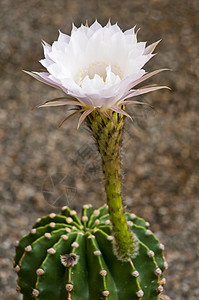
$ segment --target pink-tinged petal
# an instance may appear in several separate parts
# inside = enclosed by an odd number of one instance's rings
[[[163,71],[166,71],[170,69],[165,68],[163,69],[159,69],[149,73],[145,75],[139,79],[138,79],[135,81],[131,83],[131,87],[129,87],[129,89],[134,87],[140,83],[157,74]]]
[[[82,123],[89,114],[93,112],[94,108],[90,109],[89,109],[82,113],[82,114],[79,119],[77,127],[77,130],[81,125]]]
[[[111,110],[116,112],[120,114],[122,114],[126,116],[132,120],[132,117],[123,110],[116,106],[114,106],[110,108]]]
[[[145,52],[144,50],[144,55],[147,55],[153,52],[157,46],[161,41],[162,40],[158,40],[158,41],[146,47]]]
[[[56,83],[49,78],[48,77],[50,74],[47,72],[30,72],[23,70],[24,72],[33,77],[39,81],[46,84],[51,86],[55,88],[61,89],[61,85],[60,85],[57,83]]]
[[[171,89],[166,86],[159,86],[157,87],[143,88],[131,91],[130,90],[128,96],[125,96],[124,99],[126,99],[140,95],[148,93],[154,91],[165,88],[167,89]]]
[[[46,107],[55,106],[72,105],[83,106],[80,102],[73,100],[65,100],[59,101],[62,99],[66,99],[66,97],[59,97],[61,98],[57,98],[50,100],[49,100],[40,105],[37,106],[33,108],[33,110],[37,108]]]
[[[152,107],[150,104],[138,101],[127,100],[129,101],[124,100],[123,102],[123,100],[119,102],[118,105],[122,105],[125,104],[123,105],[132,104],[136,104],[147,105]]]
[[[93,100],[89,98],[89,95],[85,94],[83,95],[77,92],[79,91],[75,90],[77,91],[68,90],[67,93],[69,95],[77,99],[79,100],[77,101],[81,101],[79,102],[83,104],[81,105],[84,105],[88,107],[93,107],[94,105],[92,101]]]
[[[135,73],[131,75],[128,76],[122,80],[121,81],[119,84],[119,88],[120,92],[121,90],[123,91],[123,95],[120,96],[122,96],[129,90],[134,82],[142,78],[146,73],[142,68],[141,70],[139,70]]]
[[[140,89],[152,87],[158,86],[158,84],[151,84],[143,86],[140,88]]]
[[[125,101],[121,101],[120,105],[121,105],[125,104],[123,105],[133,104],[146,105],[152,108],[153,108],[153,106],[147,103],[142,102],[138,101],[133,101],[131,100],[127,101],[123,100]]]
[[[109,114],[107,111],[104,111],[103,113],[107,118],[111,120],[114,125],[116,125],[114,120]]]
[[[58,106],[69,105],[73,105],[82,106],[84,105],[76,101],[55,101],[51,103],[49,103],[49,102],[39,106],[40,107]]]
[[[68,116],[60,123],[58,127],[60,128],[63,124],[64,122],[68,120],[68,119],[81,112],[85,110],[83,109],[82,109],[75,111],[75,112]]]

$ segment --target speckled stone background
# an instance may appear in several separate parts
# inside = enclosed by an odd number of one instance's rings
[[[165,72],[148,81],[170,86],[172,91],[164,90],[145,95],[142,99],[153,105],[156,109],[148,109],[141,107],[132,107],[128,110],[134,117],[134,122],[127,122],[123,153],[123,196],[127,209],[145,218],[166,246],[166,252],[169,268],[166,273],[167,283],[165,291],[174,300],[199,300],[199,242],[199,154],[198,150],[199,144],[199,103],[198,99],[199,87],[199,41],[198,37],[199,25],[199,2],[195,0],[186,1],[182,0],[136,0],[94,1],[76,0],[70,1],[2,0],[0,4],[0,65],[1,73],[0,102],[0,138],[1,142],[0,153],[0,213],[0,300],[16,300],[22,297],[16,293],[16,276],[12,269],[15,241],[30,230],[35,219],[50,212],[57,212],[62,204],[69,204],[71,208],[80,211],[81,205],[89,202],[97,207],[105,202],[99,158],[95,151],[95,146],[85,126],[76,131],[77,118],[67,122],[61,129],[56,128],[58,124],[67,114],[67,110],[62,108],[39,109],[32,112],[31,108],[43,101],[63,95],[59,91],[40,83],[20,71],[24,69],[37,70],[41,67],[37,60],[43,57],[41,42],[42,38],[51,44],[57,37],[57,29],[70,34],[72,21],[78,26],[88,18],[89,24],[97,18],[104,25],[111,16],[112,22],[117,22],[124,29],[134,26],[140,27],[139,40],[153,42],[161,38],[162,42],[158,47],[158,54],[146,67],[147,71],[165,67],[171,68],[173,72]]]

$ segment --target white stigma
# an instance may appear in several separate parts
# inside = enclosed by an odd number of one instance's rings
[[[115,76],[113,77],[118,76],[120,80],[122,79],[123,75],[123,73],[121,69],[118,65],[114,64],[109,65],[106,63],[102,61],[97,61],[93,63],[92,63],[86,67],[82,68],[79,72],[76,83],[81,87],[84,86],[84,81],[89,79],[90,80],[94,79],[96,75],[102,79],[104,83],[106,83],[107,77],[110,76],[111,73],[115,75]]]

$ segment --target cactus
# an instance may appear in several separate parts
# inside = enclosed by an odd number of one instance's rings
[[[163,271],[168,266],[164,258],[164,247],[158,240],[149,228],[149,224],[142,219],[133,214],[126,213],[125,216],[129,229],[136,237],[136,251],[133,257],[126,261],[118,260],[115,254],[115,239],[112,235],[112,225],[110,221],[107,204],[94,211],[91,205],[83,205],[81,221],[77,216],[76,211],[71,210],[67,207],[63,207],[61,215],[57,215],[53,213],[37,220],[30,233],[21,239],[16,248],[16,253],[14,267],[18,275],[18,282],[17,291],[23,293],[23,300],[37,299],[42,300],[95,300],[99,299],[110,300],[131,300],[135,299],[152,300],[158,299],[158,294],[162,292],[165,281],[163,277]]]
[[[56,67],[52,74],[48,72],[44,75],[33,71],[32,76],[43,82],[59,88],[65,92],[68,96],[53,99],[36,107],[68,105],[75,105],[75,112],[65,118],[61,124],[77,113],[81,113],[78,128],[85,118],[88,128],[91,132],[102,160],[102,166],[107,203],[99,209],[94,211],[91,205],[84,205],[81,220],[79,219],[76,212],[64,206],[61,215],[51,214],[38,220],[28,235],[22,238],[17,246],[14,267],[18,275],[18,283],[17,290],[23,294],[23,300],[29,300],[35,298],[39,300],[134,300],[138,299],[149,300],[157,300],[165,282],[163,271],[168,267],[163,254],[164,247],[150,230],[148,223],[133,214],[124,213],[122,202],[121,181],[121,150],[125,116],[130,117],[125,110],[127,104],[144,104],[138,101],[124,101],[134,96],[165,87],[145,87],[135,91],[134,87],[146,79],[164,70],[163,69],[152,72],[144,76],[140,75],[137,68],[133,77],[129,76],[123,78],[122,70],[114,74],[115,67],[111,58],[108,67],[99,61],[96,55],[97,62],[87,66],[85,70],[80,68],[79,72],[80,80],[79,84],[82,89],[82,80],[89,79],[91,86],[86,93],[87,85],[80,91],[76,87],[77,83],[75,78],[75,90],[71,93],[61,80],[55,76],[60,67]],[[158,43],[157,42],[145,48],[146,52],[141,49],[140,55],[151,55]],[[100,25],[96,23],[88,32],[87,24],[83,31],[89,33],[86,39],[90,37],[90,33],[99,29]],[[58,63],[46,55],[44,66]],[[103,29],[104,33],[110,31],[107,37],[112,34],[110,21]],[[43,43],[46,54],[53,52],[53,47]],[[60,50],[66,41],[61,32]],[[68,43],[67,41],[64,50],[64,56]],[[123,67],[126,74],[126,62]],[[78,35],[71,35],[71,40]],[[104,34],[103,38],[102,49],[104,48]],[[83,33],[82,26],[79,32]],[[70,80],[69,87],[73,86]],[[113,32],[118,30],[115,26]],[[143,57],[140,64],[143,65]],[[55,83],[51,76],[56,79]],[[138,55],[136,51],[136,60]]]

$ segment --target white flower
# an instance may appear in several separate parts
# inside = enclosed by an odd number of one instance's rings
[[[79,112],[83,112],[80,118],[78,127],[88,114],[97,109],[109,117],[108,109],[129,116],[125,111],[121,109],[121,105],[125,105],[131,103],[143,104],[143,102],[129,100],[130,98],[166,87],[153,85],[135,89],[135,86],[152,76],[164,70],[162,69],[146,74],[143,66],[154,56],[153,52],[159,41],[146,47],[146,42],[138,42],[135,27],[124,32],[119,27],[117,24],[111,25],[110,21],[106,26],[102,27],[96,20],[90,27],[82,25],[77,29],[74,25],[70,36],[59,32],[58,40],[54,42],[51,46],[43,41],[44,54],[45,58],[39,61],[46,68],[47,72],[26,72],[38,80],[54,87],[62,90],[67,96],[48,101],[38,107],[69,105],[76,105],[82,108],[71,115],[69,117]]]

